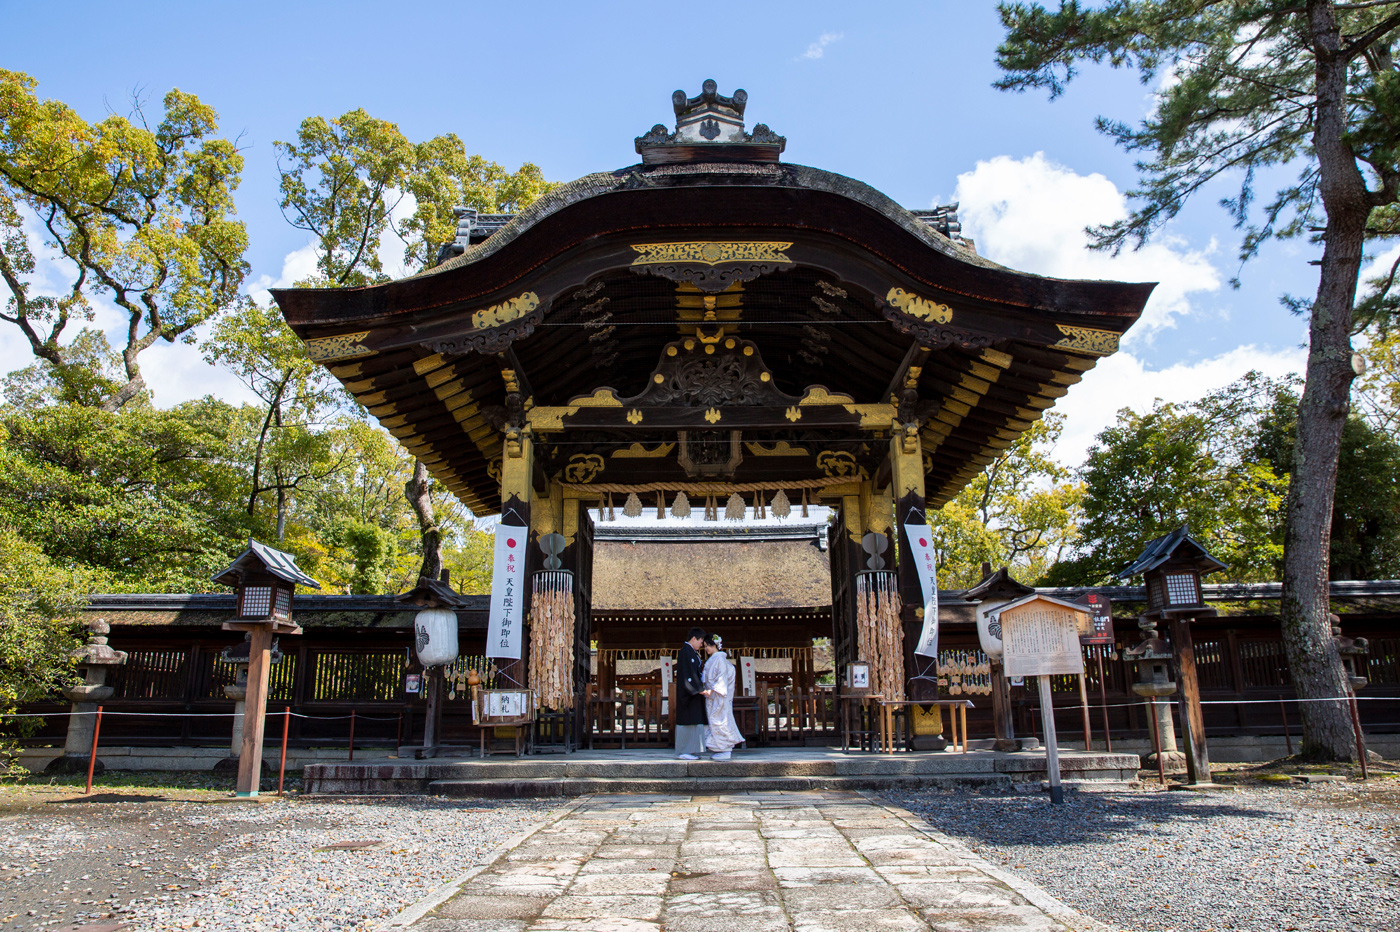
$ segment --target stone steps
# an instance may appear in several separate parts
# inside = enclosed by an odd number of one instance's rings
[[[707,795],[765,792],[832,791],[907,789],[935,786],[946,789],[1009,789],[1014,782],[1007,774],[916,774],[912,775],[713,777],[619,779],[601,778],[461,780],[437,780],[427,785],[428,794],[459,798],[523,798],[629,794],[658,795]]]
[[[346,762],[307,765],[303,773],[306,793],[372,795],[440,793],[452,795],[507,796],[630,792],[632,787],[708,787],[717,792],[731,792],[730,785],[756,790],[826,787],[864,789],[903,785],[987,786],[1045,780],[1044,752],[921,752],[893,754],[846,753],[824,749],[762,749],[741,753],[732,761],[682,761],[663,751],[596,751],[545,757],[490,759],[446,759]],[[1065,780],[1120,781],[1135,779],[1139,764],[1136,755],[1065,751],[1061,755],[1061,772]],[[707,792],[700,789],[659,789],[655,792]]]

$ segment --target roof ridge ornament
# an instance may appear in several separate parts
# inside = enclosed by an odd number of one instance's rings
[[[740,87],[731,97],[719,94],[715,80],[707,78],[698,97],[689,97],[683,90],[676,90],[671,97],[676,118],[675,132],[668,132],[664,124],[657,124],[649,132],[635,139],[636,151],[643,156],[643,164],[667,164],[681,162],[776,162],[787,141],[763,124],[757,124],[751,134],[745,130],[744,113],[748,98],[747,92]]]

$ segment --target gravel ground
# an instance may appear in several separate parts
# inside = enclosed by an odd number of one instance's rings
[[[0,812],[0,930],[94,928],[128,922],[131,932],[166,930],[359,930],[395,913],[468,868],[512,836],[545,818],[558,801],[462,802],[410,797],[334,801],[289,799],[269,802],[175,801],[138,793],[94,794],[93,801],[52,799],[20,811]]]
[[[1068,904],[1120,931],[1174,932],[1371,932],[1400,929],[1400,779],[1373,779],[1371,783],[1253,786],[1218,795],[1116,787],[1069,790],[1065,806],[1053,807],[1043,795],[988,795],[930,791],[886,795],[991,861],[1034,882]]]

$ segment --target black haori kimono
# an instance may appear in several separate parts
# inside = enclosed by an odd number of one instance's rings
[[[682,643],[676,671],[677,697],[676,704],[676,749],[679,756],[698,757],[704,749],[704,726],[708,723],[705,698],[701,693],[704,689],[703,678],[703,664],[697,651],[688,643]]]

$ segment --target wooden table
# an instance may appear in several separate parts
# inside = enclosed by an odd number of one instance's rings
[[[879,736],[879,749],[885,753],[894,753],[896,742],[894,715],[896,709],[915,707],[926,709],[936,706],[950,708],[950,720],[954,749],[967,754],[966,710],[974,705],[970,700],[963,699],[951,700],[888,700],[872,697],[870,702],[878,708]],[[906,717],[907,742],[906,748],[912,744],[912,726]]]

